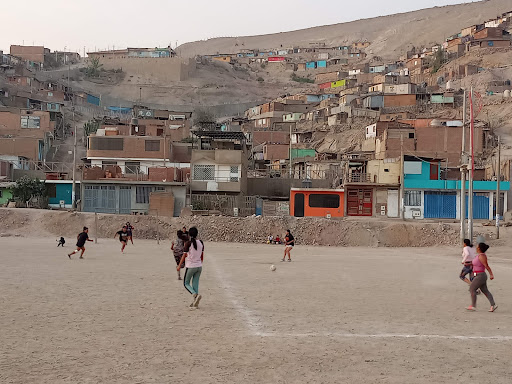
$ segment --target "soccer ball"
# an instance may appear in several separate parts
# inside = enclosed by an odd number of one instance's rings
[[[270,268],[271,271],[275,271],[276,269],[275,265],[271,265]]]

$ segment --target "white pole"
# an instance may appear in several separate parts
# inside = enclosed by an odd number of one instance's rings
[[[473,240],[473,190],[474,168],[474,133],[473,110],[473,90],[471,86],[470,94],[469,99],[470,97],[470,158],[469,183],[468,209],[468,239]]]
[[[496,239],[500,239],[500,227],[499,229],[500,223],[500,193],[501,165],[501,152],[500,154],[501,148],[500,138],[498,135],[498,151],[497,172],[497,178],[496,199]]]
[[[404,162],[403,141],[403,133],[401,133],[400,140],[401,151],[400,166],[401,171],[400,188],[400,216],[402,220],[405,220],[404,209],[404,200],[405,196],[404,185],[404,179],[405,175],[404,166]]]
[[[467,113],[466,94],[466,90],[464,90],[463,111],[462,141],[461,162],[461,166],[460,170],[461,174],[461,184],[460,221],[460,238],[462,242],[465,238],[465,231],[466,191],[466,155],[465,157],[466,149],[466,117]]]
[[[72,186],[72,210],[76,209],[76,162],[77,140],[77,129],[76,124],[75,122],[74,129],[74,142],[73,159]],[[74,121],[74,108],[73,110],[73,123]]]

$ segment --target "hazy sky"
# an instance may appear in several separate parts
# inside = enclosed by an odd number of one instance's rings
[[[216,0],[147,0],[143,1],[125,0],[56,0],[44,2],[33,0],[13,1],[4,7],[5,0],[0,0],[0,24],[2,28],[0,35],[0,48],[8,53],[10,44],[43,45],[52,50],[74,50],[83,53],[84,45],[86,50],[129,47],[151,47],[172,45],[214,37],[252,35],[286,31],[414,10],[424,8],[467,2],[463,0],[367,0],[363,2],[351,2],[340,0],[259,0],[252,1]]]

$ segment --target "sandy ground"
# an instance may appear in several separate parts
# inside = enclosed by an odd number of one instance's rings
[[[489,256],[497,278],[489,284],[499,306],[497,313],[488,313],[486,297],[479,297],[479,312],[467,313],[463,307],[469,303],[468,287],[458,280],[460,250],[452,248],[426,249],[330,248],[298,246],[293,251],[293,263],[280,263],[282,246],[206,243],[206,260],[199,290],[204,297],[199,310],[187,309],[191,298],[177,279],[168,242],[138,241],[123,255],[119,253],[119,241],[112,239],[100,239],[98,244],[88,243],[84,260],[66,258],[71,245],[57,249],[54,239],[2,238],[0,262],[0,382],[5,383],[411,383],[510,383],[512,379],[510,364],[512,344],[512,259],[506,248],[491,248]],[[271,273],[269,266],[276,263],[277,270]]]

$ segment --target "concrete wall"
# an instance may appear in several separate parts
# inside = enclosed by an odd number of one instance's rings
[[[298,179],[280,178],[247,178],[247,195],[252,196],[282,197],[290,198],[290,188],[302,188],[302,180]],[[331,186],[329,180],[312,180],[312,188],[330,188]]]
[[[396,184],[400,182],[400,161],[397,159],[392,162],[390,158],[385,160],[370,160],[367,165],[367,173],[370,174],[371,180],[373,182],[388,184]]]
[[[126,58],[112,57],[105,53],[105,57],[99,57],[100,62],[105,70],[120,69],[127,73],[139,76],[151,76],[154,80],[171,82],[176,81],[183,81],[193,76],[196,68],[195,60],[191,59],[185,60],[181,58],[147,58],[125,57]]]
[[[12,199],[12,192],[11,188],[0,188],[0,206],[5,204],[10,200],[8,199]]]

